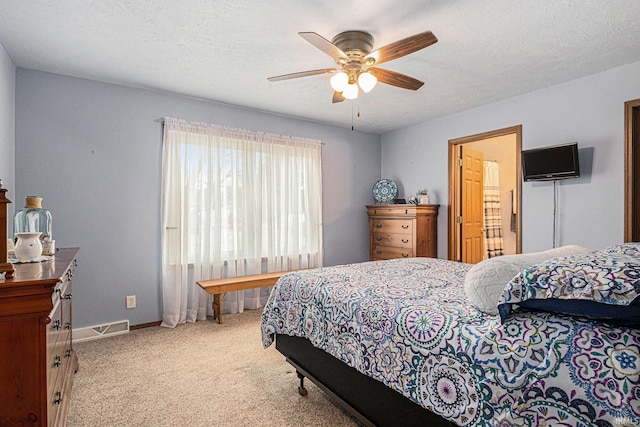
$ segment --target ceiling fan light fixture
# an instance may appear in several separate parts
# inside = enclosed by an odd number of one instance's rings
[[[397,41],[374,50],[374,37],[365,31],[351,30],[338,34],[330,41],[315,32],[299,32],[298,34],[308,42],[332,58],[336,63],[338,68],[326,68],[286,74],[277,76],[269,77],[268,81],[272,82],[322,74],[331,74],[330,85],[334,91],[332,101],[334,103],[342,102],[346,99],[357,99],[360,90],[367,94],[376,86],[378,81],[385,84],[409,90],[418,90],[424,83],[407,75],[381,68],[373,68],[373,64],[380,64],[400,58],[432,45],[438,41],[431,31],[426,31]]]
[[[367,71],[362,73],[358,77],[358,84],[363,91],[363,92],[368,93],[376,86],[377,80],[376,76],[372,72]]]
[[[349,79],[348,75],[344,71],[340,71],[333,76],[330,80],[331,87],[337,92],[343,92],[348,84],[349,83]]]
[[[346,86],[342,92],[343,97],[346,99],[356,99],[358,96],[358,85],[354,82],[355,83],[347,84]]]

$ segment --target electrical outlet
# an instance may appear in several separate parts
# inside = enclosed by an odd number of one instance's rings
[[[126,296],[126,309],[132,309],[136,308],[136,295]]]

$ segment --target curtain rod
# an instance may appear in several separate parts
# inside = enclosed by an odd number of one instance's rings
[[[153,121],[161,124],[164,124],[165,120],[165,118],[161,117],[161,118],[156,119]],[[263,132],[247,131],[240,129],[229,129],[231,130],[235,130],[243,132],[261,133]],[[325,141],[318,140],[320,145],[326,145]],[[299,138],[306,139],[311,139],[313,140],[314,138],[299,137]],[[212,125],[215,126],[223,127],[224,126],[216,125]],[[272,135],[280,136],[282,135],[279,135],[274,134]]]

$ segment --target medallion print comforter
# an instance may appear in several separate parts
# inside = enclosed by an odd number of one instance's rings
[[[471,265],[431,258],[410,258],[328,267],[285,274],[275,285],[262,315],[261,329],[264,348],[271,346],[276,333],[307,338],[314,345],[361,372],[376,379],[427,409],[461,426],[613,426],[640,425],[640,330],[613,326],[581,318],[531,311],[517,312],[501,323],[499,317],[482,313],[469,304],[463,289],[464,277]]]

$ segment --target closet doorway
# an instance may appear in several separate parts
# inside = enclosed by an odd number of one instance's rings
[[[636,242],[640,241],[640,99],[636,100],[625,102],[625,164],[624,169],[625,177],[624,181],[625,191],[624,210],[625,214],[624,223],[624,242]]]
[[[455,139],[449,141],[449,194],[448,259],[470,263],[475,263],[494,256],[521,253],[521,140],[522,126],[511,127]]]

